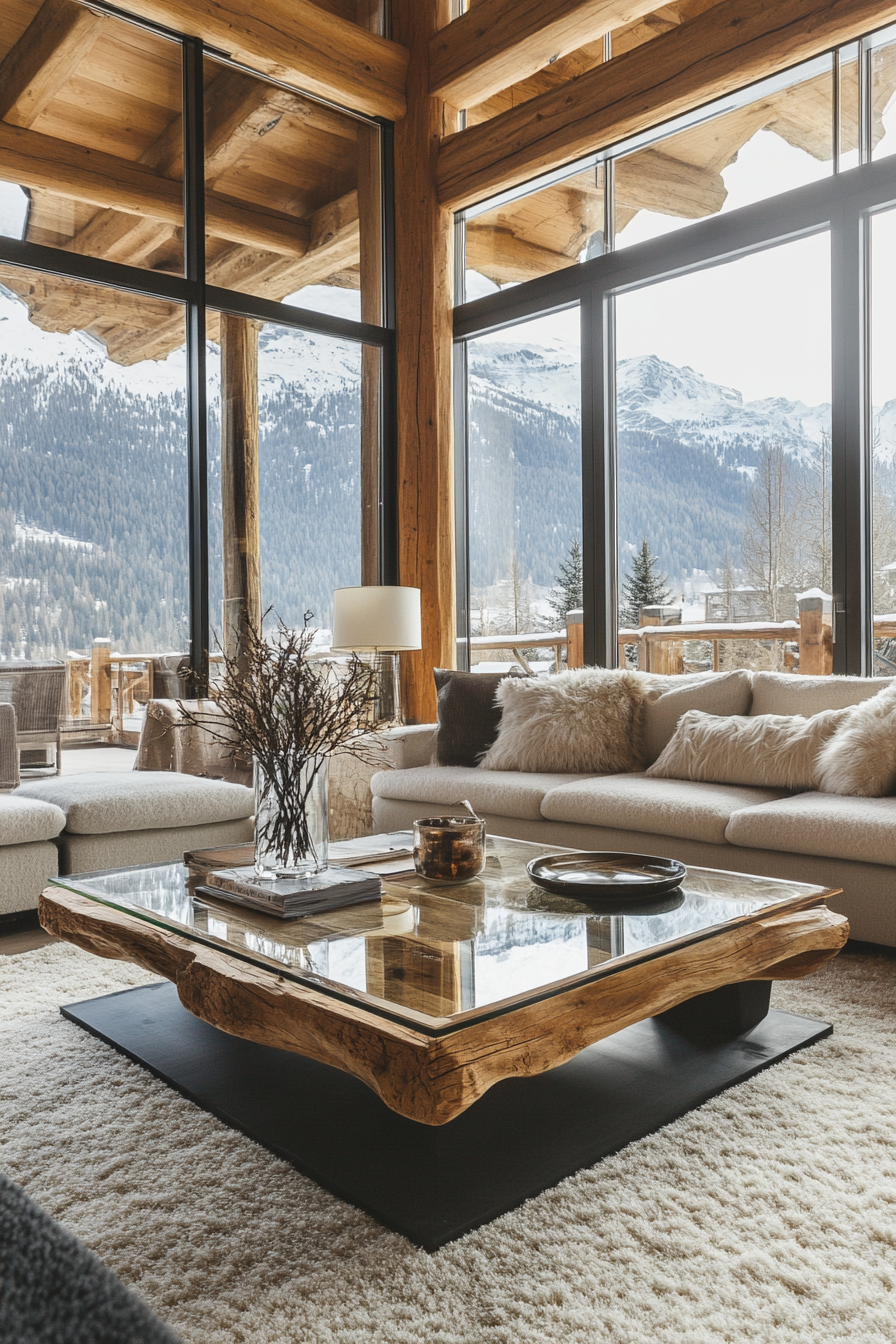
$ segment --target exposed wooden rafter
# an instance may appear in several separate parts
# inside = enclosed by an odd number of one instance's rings
[[[284,113],[313,105],[279,88],[240,72],[224,68],[206,90],[207,113],[205,130],[206,180],[209,188],[275,124]],[[72,251],[139,265],[172,235],[173,225],[107,208],[99,212],[81,229],[71,243]],[[183,168],[183,125],[181,116],[176,116],[138,162],[164,176],[179,181]]]
[[[823,52],[844,41],[896,18],[896,0],[766,0],[748,5],[742,0],[721,0],[709,10],[652,40],[648,59],[644,48],[636,49],[586,73],[563,86],[445,139],[441,148],[437,172],[440,202],[452,209],[481,200],[596,149],[602,148]]]
[[[50,137],[34,131],[0,124],[0,178],[26,187],[48,190],[64,197],[141,216],[147,216],[177,226],[183,221],[183,187],[177,182],[164,177],[138,164]],[[208,232],[224,239],[296,257],[303,256],[311,239],[307,227],[289,214],[209,192],[206,202],[206,219]]]
[[[656,9],[656,0],[482,0],[434,36],[430,44],[430,93],[462,108],[475,105],[599,37]]]
[[[92,46],[104,21],[100,15],[70,0],[45,0],[22,36],[0,63],[0,119],[19,127],[30,127],[66,81]]]
[[[127,10],[134,15],[161,23],[179,32],[193,36],[264,73],[297,85],[310,93],[365,114],[395,120],[404,116],[408,53],[403,47],[317,6],[309,0],[265,0],[264,5],[250,5],[244,0],[128,0]]]

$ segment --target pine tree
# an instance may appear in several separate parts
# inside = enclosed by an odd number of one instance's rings
[[[559,573],[556,579],[549,598],[549,603],[561,626],[566,625],[568,611],[579,609],[583,606],[583,565],[580,541],[576,537],[569,549],[567,558],[561,563]]]
[[[619,613],[621,623],[631,629],[639,625],[641,608],[645,606],[663,605],[669,601],[671,596],[666,575],[658,571],[658,557],[651,554],[648,541],[643,539],[641,549],[633,554],[630,570],[622,585],[622,600]]]

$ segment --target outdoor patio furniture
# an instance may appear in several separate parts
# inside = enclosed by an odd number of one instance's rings
[[[0,792],[16,788],[19,783],[19,767],[15,711],[12,705],[0,703]]]
[[[51,765],[48,756],[51,750],[54,754],[55,773],[60,771],[60,732],[66,692],[66,664],[58,659],[38,662],[7,662],[0,665],[0,703],[11,705],[15,712],[15,728],[20,768]],[[34,756],[43,753],[44,762],[35,761]]]

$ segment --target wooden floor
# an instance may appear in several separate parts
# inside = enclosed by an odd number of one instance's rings
[[[0,956],[23,953],[55,942],[59,940],[40,929],[41,928],[20,930],[4,934],[0,931]]]

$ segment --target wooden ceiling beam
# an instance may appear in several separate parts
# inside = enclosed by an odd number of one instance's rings
[[[183,186],[133,162],[56,139],[34,131],[0,124],[0,179],[26,187],[48,190],[64,197],[178,225],[183,223]],[[311,237],[307,226],[288,214],[212,193],[206,198],[206,226],[209,233],[228,240],[297,257],[305,255]]]
[[[253,68],[352,110],[396,121],[404,116],[408,53],[403,47],[319,7],[310,0],[265,0],[265,5],[249,5],[243,0],[128,0],[127,11],[197,38]]]
[[[552,62],[656,9],[656,0],[483,0],[433,36],[430,43],[430,93],[458,107],[471,107],[545,68]]]
[[[471,223],[466,230],[466,267],[485,276],[497,284],[522,283],[542,275],[549,274],[576,264],[576,257],[571,257],[518,237],[506,227],[481,226]]]
[[[710,9],[640,47],[586,73],[563,86],[444,139],[440,152],[437,173],[440,202],[452,209],[480,201],[595,150],[603,148],[826,51],[837,44],[896,19],[896,0],[722,0]]]
[[[284,112],[283,99],[293,99],[282,90],[241,72],[224,68],[206,90],[207,115],[205,133],[207,186],[211,187],[249,148],[252,140],[265,134],[273,117],[279,118]],[[172,237],[172,226],[109,208],[98,212],[77,234],[71,245],[72,251],[135,264],[142,264],[155,248],[163,245]],[[140,158],[140,164],[166,177],[179,181],[183,170],[183,119],[179,114]],[[152,238],[153,227],[158,235],[154,246]]]
[[[25,32],[0,63],[0,119],[19,127],[30,127],[72,74],[92,46],[104,21],[100,15],[70,0],[44,0]]]
[[[727,189],[719,173],[696,167],[652,148],[648,148],[617,161],[615,173],[615,199],[619,205],[640,210],[644,209],[671,216],[692,219],[702,218],[720,212],[727,196]]]

